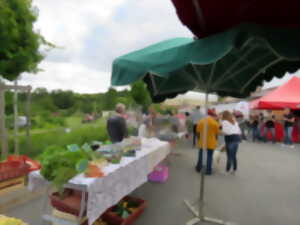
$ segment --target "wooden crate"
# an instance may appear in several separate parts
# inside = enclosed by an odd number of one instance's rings
[[[17,190],[24,187],[26,185],[27,177],[28,176],[23,176],[19,177],[2,181],[0,183],[0,195],[7,194],[9,192]]]
[[[78,217],[74,215],[67,213],[59,211],[60,210],[53,209],[52,214],[54,216],[61,219],[68,220],[73,222],[77,222],[78,221]],[[85,224],[86,220],[87,222],[87,218],[85,215],[85,217],[81,219],[80,224]],[[57,224],[52,224],[55,225]]]

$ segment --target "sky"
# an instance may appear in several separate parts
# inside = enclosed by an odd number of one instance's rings
[[[45,87],[49,90],[59,89],[68,90],[81,93],[95,93],[104,92],[110,87],[110,81],[112,61],[119,56],[165,39],[176,37],[193,37],[190,32],[178,19],[174,8],[170,0],[97,0],[90,0],[86,1],[78,0],[33,0],[33,5],[39,8],[39,18],[34,27],[48,40],[59,47],[47,53],[47,57],[39,66],[43,71],[36,74],[22,74],[19,84],[31,84],[34,88],[41,87]],[[281,80],[274,80],[267,87],[275,86],[281,83]],[[188,96],[195,98],[199,97],[199,93],[188,93]]]
[[[47,58],[39,65],[44,71],[36,75],[22,74],[21,84],[30,84],[34,87],[45,87],[50,90],[57,89],[69,89],[77,92],[86,93],[106,92],[110,85],[111,68],[113,60],[117,57],[132,51],[162,40],[179,36],[188,37],[192,36],[188,29],[181,24],[176,15],[175,9],[170,0],[163,1],[157,0],[89,0],[84,3],[80,0],[33,0],[33,4],[39,8],[39,18],[36,27],[46,39],[59,47],[49,52]]]

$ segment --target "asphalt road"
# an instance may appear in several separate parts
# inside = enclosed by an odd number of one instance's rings
[[[267,144],[256,144],[244,142],[240,147],[238,154],[239,168],[236,175],[224,174],[225,162],[225,154],[222,155],[221,163],[212,176],[207,177],[206,182],[205,199],[206,203],[205,210],[207,216],[218,218],[241,225],[300,225],[300,145],[293,149],[283,148],[279,145]],[[138,225],[183,225],[193,217],[183,202],[184,198],[193,202],[196,202],[199,192],[200,176],[194,169],[197,154],[197,150],[191,148],[189,143],[183,143],[171,150],[181,155],[172,155],[170,159],[170,176],[168,181],[163,184],[159,184],[147,183],[136,190],[133,195],[141,197],[147,201],[148,206],[145,212],[135,224]],[[23,219],[31,225],[39,225],[42,206],[42,200],[39,198],[28,203],[6,212],[7,215],[18,217]]]

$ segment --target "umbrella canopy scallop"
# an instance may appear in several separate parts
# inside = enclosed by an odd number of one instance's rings
[[[114,60],[113,65],[111,82],[113,86],[127,85],[136,81],[142,78],[147,84],[154,101],[159,102],[190,90],[196,90],[208,93],[216,93],[221,96],[246,97],[265,81],[269,81],[274,77],[281,77],[287,72],[295,72],[300,66],[300,32],[293,29],[285,28],[281,29],[250,24],[243,24],[233,29],[202,39],[180,38],[176,38],[164,41],[120,57]]]

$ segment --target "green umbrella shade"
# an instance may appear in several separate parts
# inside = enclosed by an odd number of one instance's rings
[[[112,85],[127,85],[140,79],[144,79],[147,84],[152,96],[155,101],[162,101],[166,98],[175,96],[180,93],[183,93],[189,90],[197,90],[209,93],[216,93],[221,96],[246,97],[265,81],[269,81],[274,77],[281,77],[287,72],[295,72],[300,66],[300,31],[293,29],[281,29],[248,24],[244,24],[226,32],[202,39],[178,38],[167,40],[120,57],[113,62]]]

